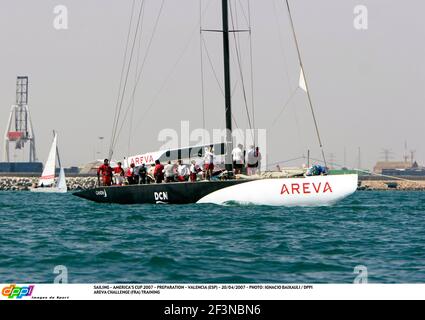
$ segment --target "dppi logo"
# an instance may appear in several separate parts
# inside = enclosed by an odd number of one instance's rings
[[[33,291],[34,285],[29,286],[25,287],[19,287],[14,284],[11,285],[3,288],[2,291],[2,295],[9,298],[10,299],[16,298],[18,299],[22,299],[22,297],[31,296]]]

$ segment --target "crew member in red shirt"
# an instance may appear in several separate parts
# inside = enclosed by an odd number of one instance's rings
[[[122,167],[122,163],[120,162],[118,162],[116,167],[114,169],[115,184],[118,185],[122,185],[124,181],[124,177],[125,173],[123,168]]]
[[[97,174],[99,183],[100,185],[100,174],[102,177],[102,185],[105,186],[111,186],[112,180],[113,171],[109,164],[109,160],[105,158],[104,163],[104,164],[99,167],[97,171]]]
[[[138,183],[138,177],[136,173],[135,165],[136,164],[132,163],[131,164],[127,171],[126,176],[129,185],[139,184]]]
[[[161,161],[157,160],[155,162],[154,176],[156,183],[162,183],[164,179],[164,166],[159,162]]]

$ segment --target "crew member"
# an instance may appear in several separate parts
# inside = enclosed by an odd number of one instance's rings
[[[257,170],[259,166],[260,156],[258,149],[253,146],[251,146],[247,153],[247,162],[246,160],[247,166],[247,173],[249,176],[257,174]]]
[[[129,185],[133,185],[138,183],[138,177],[136,173],[135,164],[133,163],[132,162],[126,173],[126,177]]]
[[[155,182],[154,172],[155,170],[155,166],[156,166],[154,162],[153,165],[152,163],[148,170],[147,179],[147,184],[149,184]]]
[[[139,167],[139,168],[138,172],[140,181],[139,179],[140,184],[146,184],[147,182],[147,169],[144,163]]]
[[[115,183],[116,185],[120,185],[121,186],[123,184],[124,180],[125,173],[123,167],[122,169],[122,164],[123,163],[119,162],[117,163],[117,167],[115,167],[113,173],[114,173]]]
[[[256,156],[258,161],[257,172],[260,173],[261,169],[262,154],[261,153],[259,150],[259,148],[257,145],[256,149],[256,153],[255,157]]]
[[[238,146],[233,149],[232,153],[234,172],[236,174],[240,174],[242,170],[244,162],[243,144],[238,144]]]
[[[159,162],[161,161],[157,160],[155,161],[154,174],[155,182],[158,183],[162,183],[164,179],[164,166]]]
[[[328,169],[327,167],[316,164],[317,165],[314,165],[310,168],[307,171],[306,176],[310,176],[327,175],[328,173]]]
[[[189,174],[190,174],[189,169],[186,165],[182,164],[182,160],[178,160],[177,175],[178,181],[180,182],[184,182],[188,180]]]
[[[205,149],[204,163],[205,177],[206,180],[211,180],[214,168],[214,159],[213,148],[211,147]]]
[[[113,171],[109,164],[109,160],[107,159],[105,159],[103,165],[102,165],[98,168],[97,173],[98,181],[99,185],[101,184],[100,180],[100,176],[102,176],[102,186],[111,186],[112,180]]]
[[[196,182],[197,180],[197,175],[200,169],[199,168],[196,164],[196,161],[194,160],[192,160],[190,168],[190,181],[192,182]]]
[[[170,182],[174,182],[174,171],[175,165],[171,164],[171,163],[170,159],[165,166],[164,169],[165,178],[165,182],[169,183]]]

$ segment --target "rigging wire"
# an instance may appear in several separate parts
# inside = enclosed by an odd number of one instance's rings
[[[293,113],[295,124],[296,126],[298,139],[299,143],[297,143],[298,148],[300,148],[301,152],[299,153],[302,153],[302,150],[306,150],[309,149],[306,143],[306,139],[304,134],[304,130],[300,129],[303,127],[300,124],[299,118],[297,112],[297,108],[294,108],[294,113]]]
[[[242,15],[244,16],[246,24],[249,26],[251,25],[251,17],[250,4],[250,0],[247,0],[247,7],[248,15],[245,11],[245,9],[241,1],[242,0],[238,0],[240,8],[241,8]]]
[[[224,90],[219,79],[210,55],[207,47],[206,42],[204,37],[202,37],[203,43],[207,56],[209,63],[216,81],[221,91],[223,96],[225,95]]]
[[[141,68],[138,71],[137,81],[136,82],[130,99],[134,99],[135,93],[141,78],[141,76],[143,73],[144,67],[152,45],[156,32],[162,12],[163,12],[164,4],[165,0],[162,0],[158,15],[157,15],[152,35],[149,41],[146,53],[143,60]],[[124,117],[121,123],[121,125],[116,136],[114,138],[113,145],[114,149],[124,125],[127,118],[128,113],[130,105],[126,108],[125,112]]]
[[[205,110],[205,98],[204,67],[203,48],[205,48],[210,66],[212,70],[214,76],[220,90],[224,98],[224,91],[219,80],[210,55],[207,47],[206,42],[203,36],[202,19],[203,15],[202,8],[202,0],[200,0],[200,23],[199,21],[200,29],[200,49],[201,69],[201,73],[202,107],[202,118],[203,128],[206,129]],[[232,119],[236,128],[239,128],[236,119],[232,113]],[[233,88],[231,96],[233,96],[238,84],[237,80]],[[204,137],[204,144],[205,142],[205,135]]]
[[[203,49],[202,40],[203,42],[202,27],[203,23],[202,16],[202,0],[200,0],[199,3],[199,32],[200,36],[199,40],[200,50],[200,62],[201,84],[201,93],[202,115],[202,127],[205,131],[206,129],[205,106],[205,97],[204,76],[204,66]],[[203,134],[203,140],[205,144],[205,134]]]
[[[167,87],[168,82],[174,73],[177,67],[181,61],[190,45],[193,40],[193,38],[194,34],[190,39],[179,57],[171,69],[171,70],[165,80],[162,84],[160,88],[156,93],[150,104],[148,106],[143,113],[144,115],[149,112],[158,100],[161,95],[162,91]],[[142,116],[137,123],[137,127],[135,128],[138,128],[145,118],[146,117]]]
[[[137,70],[139,69],[140,57],[141,47],[142,41],[143,29],[144,17],[145,9],[143,9],[141,25],[140,26],[140,30],[138,38],[138,45],[136,59],[136,63],[135,70],[136,70],[134,82],[135,81],[136,83],[137,79]],[[132,141],[133,123],[133,120],[135,108],[135,96],[133,96],[131,100],[131,108],[130,115],[129,128],[128,143],[127,150],[127,154],[130,154],[130,150]]]
[[[282,32],[280,26],[279,19],[277,13],[278,10],[276,6],[275,0],[272,0],[273,4],[273,11],[276,25],[278,33],[279,43],[280,48],[282,52],[283,59],[284,65],[284,69],[286,77],[288,87],[288,91],[291,92],[292,87],[291,82],[292,84],[291,78],[289,73],[289,69],[288,58],[285,49],[283,37]]]
[[[292,93],[283,106],[279,113],[274,119],[273,123],[272,123],[271,127],[273,127],[275,126],[277,122],[280,118],[283,113],[289,105],[292,100],[297,92],[298,92],[299,88],[296,88]]]
[[[251,10],[251,6],[250,4],[251,0],[247,0],[248,6],[248,14],[249,36],[250,57],[251,79],[251,88],[252,120],[252,124],[255,129],[256,127],[255,109],[254,88],[254,80],[253,59],[253,50],[252,33],[252,29]],[[255,131],[254,132],[254,145],[257,145],[257,139]],[[244,12],[243,9],[242,12]]]
[[[141,67],[138,73],[137,80],[132,93],[132,101],[134,98],[135,92],[138,84],[141,78],[143,67],[146,61],[148,54],[150,48],[154,37],[164,4],[164,0],[163,0],[161,6],[159,13],[157,17],[153,33],[148,46],[147,52],[145,56]],[[116,125],[114,131],[114,137],[112,141],[111,156],[123,128],[123,126],[127,117],[129,109],[132,106],[129,104],[125,112],[125,114],[120,127],[117,134],[118,120],[116,120]],[[202,37],[202,41],[207,53],[208,59],[210,63],[214,74],[217,81],[218,79],[216,72],[213,66],[212,60],[209,54],[208,47],[207,49],[204,37]],[[167,78],[163,85],[149,107],[147,111],[153,106],[171,76],[173,72]],[[191,38],[179,59],[177,61],[172,70],[174,70],[181,60],[184,55],[192,40]],[[238,124],[234,116],[232,115],[233,122],[234,122],[237,128],[239,128]],[[223,95],[225,95],[219,81],[218,83]],[[234,89],[235,90],[237,86],[237,82],[236,81]],[[208,7],[211,2],[209,2],[207,6]],[[142,123],[139,120],[138,124]],[[205,7],[204,13],[207,9]],[[197,24],[195,27],[199,26]]]
[[[193,29],[194,30],[192,35],[183,50],[176,62],[171,69],[161,87],[154,97],[154,98],[144,112],[145,114],[150,111],[150,110],[159,98],[161,93],[165,88],[172,75],[173,75],[177,67],[184,56],[190,45],[193,40],[196,31],[197,29],[199,33],[199,26],[200,22],[197,22]],[[203,31],[201,27],[201,51],[203,47],[207,57],[208,62],[210,66],[214,77],[223,97],[224,97],[224,90],[222,86],[213,63],[205,38],[203,35]],[[210,0],[202,11],[200,21],[205,14],[205,13],[209,8],[211,4],[211,0]],[[232,119],[237,129],[240,128],[233,114],[232,115]],[[232,90],[232,96],[235,92],[239,81],[236,81]],[[142,123],[145,118],[143,116],[137,123],[137,127]],[[204,84],[204,90],[203,97],[205,100],[205,81]],[[204,74],[204,80],[205,78],[205,70],[200,72]],[[206,122],[207,121],[203,122],[204,129],[206,125]],[[201,63],[203,69],[204,63]],[[205,112],[203,116],[205,118]],[[203,54],[201,59],[203,59]],[[205,101],[204,104],[205,107]]]
[[[221,92],[223,97],[225,97],[225,93],[218,76],[209,52],[206,42],[204,37],[202,37],[203,45],[205,49],[209,63],[210,66],[215,79],[218,86]],[[231,97],[233,97],[235,93],[239,83],[238,79],[234,84],[233,89],[232,87]],[[239,129],[239,126],[233,113],[231,115],[234,126],[235,124],[236,129]]]
[[[140,23],[144,4],[145,0],[142,0],[142,3],[140,7],[139,13],[133,41],[129,60],[128,64],[124,83],[121,97],[117,113],[116,121],[114,124],[113,129],[112,140],[111,138],[112,147],[110,148],[109,157],[110,158],[112,157],[115,145],[116,137],[116,130],[119,123],[120,115],[125,95],[127,85],[130,72],[130,69],[134,53],[135,46]]]
[[[252,139],[254,140],[252,123],[249,111],[247,99],[246,88],[244,79],[242,66],[241,59],[239,51],[240,50],[236,36],[236,32],[233,32],[233,35],[235,43],[235,47],[240,76],[241,81],[242,85],[242,89],[245,106],[246,111],[251,134],[252,135]],[[233,15],[233,9],[230,1],[229,3],[231,20],[232,23],[232,27],[235,31],[238,26],[236,24],[236,29],[235,27],[235,23]]]
[[[176,68],[179,64],[190,45],[193,40],[193,35],[186,45],[184,49],[169,73],[166,79],[152,101],[146,109],[144,113],[148,113],[157,101],[159,99],[160,95],[165,88],[169,80],[173,74]],[[221,84],[217,74],[216,68],[215,68],[210,54],[204,37],[202,35],[202,41],[208,60],[210,66],[218,87],[223,97],[224,97],[224,90]],[[236,81],[232,90],[232,96],[233,96],[237,88],[239,82]],[[236,119],[232,113],[232,118],[236,127],[239,128]],[[136,128],[140,125],[145,118],[143,117],[136,123],[138,124]]]
[[[303,155],[295,158],[283,160],[281,160],[277,162],[272,163],[267,165],[267,168],[273,167],[277,165],[291,162],[307,158]]]
[[[203,42],[206,54],[209,62],[209,66],[210,66],[215,79],[218,86],[220,90],[223,97],[225,97],[224,89],[223,88],[217,74],[216,68],[214,66],[210,53],[208,49],[207,44],[204,37],[202,37]],[[232,89],[231,96],[233,97],[235,93],[239,83],[239,80],[236,80],[234,84]]]
[[[201,29],[201,34],[202,46],[205,50],[208,61],[217,85],[220,90],[223,97],[225,96],[224,90],[222,86],[213,63],[207,44],[205,39],[202,35],[202,31],[212,31],[210,30],[205,30]],[[234,84],[232,89],[231,96],[233,97],[236,91],[237,87],[239,83],[239,80],[236,80]],[[234,126],[235,124],[236,129],[239,129],[239,126],[233,113],[232,114],[232,119]],[[216,32],[216,30],[213,31]]]
[[[126,44],[121,71],[118,94],[115,107],[115,111],[113,120],[113,124],[112,128],[110,145],[109,150],[109,158],[113,157],[112,156],[112,145],[113,137],[115,129],[115,125],[118,114],[118,107],[121,95],[123,80],[124,73],[127,60],[128,49],[129,45],[132,26],[134,13],[135,5],[136,0],[133,0],[132,4],[130,21],[128,30]]]
[[[177,67],[180,63],[190,46],[190,45],[195,37],[197,30],[199,33],[199,22],[197,22],[193,29],[193,30],[190,37],[181,53],[172,67],[168,73],[167,77],[166,77],[161,86],[154,96],[154,97],[151,102],[146,109],[143,114],[144,114],[148,113],[155,104],[161,95],[162,92],[166,87],[168,83],[175,71]],[[141,117],[137,123],[137,128],[139,127],[145,118],[146,117]],[[211,0],[210,0],[207,5],[204,9],[203,14],[206,12],[209,7],[211,3]],[[224,97],[224,92],[223,95]]]

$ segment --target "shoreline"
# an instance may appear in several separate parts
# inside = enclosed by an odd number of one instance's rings
[[[25,177],[21,176],[0,176],[0,191],[29,191],[29,188],[38,182],[38,177],[29,176]],[[89,176],[82,176],[80,177],[68,177],[66,178],[68,189],[69,191],[73,191],[89,189],[94,188],[97,181],[97,177]]]
[[[359,184],[358,191],[400,191],[425,191],[425,180],[408,180],[410,181],[402,180],[395,180],[397,179],[389,180],[359,180]]]

